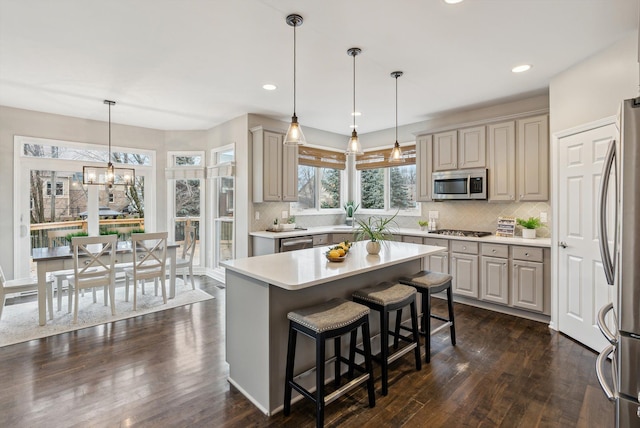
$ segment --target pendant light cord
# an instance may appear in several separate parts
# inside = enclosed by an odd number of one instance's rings
[[[352,113],[353,119],[353,129],[355,132],[356,128],[356,56],[354,53],[353,58],[353,109]]]
[[[293,42],[294,40],[293,47],[293,54],[294,59],[293,68],[293,116],[296,116],[296,28],[298,24],[297,23],[293,25],[294,33]]]
[[[398,79],[399,75],[397,74],[396,73],[395,80],[395,131],[395,136],[396,144],[398,141]]]
[[[108,103],[108,113],[109,123],[108,142],[108,163],[111,163],[111,103]]]

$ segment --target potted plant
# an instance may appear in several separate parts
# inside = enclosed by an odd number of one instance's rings
[[[519,218],[517,218],[517,224],[522,227],[522,237],[528,239],[536,239],[536,229],[542,226],[542,224],[539,218],[535,217],[529,217],[527,220]]]
[[[359,206],[359,204],[357,204],[353,201],[349,201],[342,207],[345,209],[346,213],[346,224],[348,225],[352,225],[353,223],[353,217]]]
[[[418,223],[420,227],[420,230],[423,231],[428,230],[429,222],[430,221],[423,220],[419,220]]]
[[[356,240],[369,240],[366,246],[367,252],[374,255],[378,254],[380,251],[382,243],[393,238],[392,229],[395,225],[394,218],[396,217],[397,213],[389,218],[373,217],[369,217],[366,219],[357,220],[358,228],[355,233]]]

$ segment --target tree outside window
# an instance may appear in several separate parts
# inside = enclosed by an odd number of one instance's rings
[[[316,192],[316,168],[314,167],[303,165],[298,165],[298,203],[297,207],[300,209],[309,209],[316,208],[315,198]]]
[[[363,209],[380,210],[412,210],[417,208],[416,199],[416,168],[415,164],[411,164],[394,167],[370,169],[365,169],[360,172],[360,204]]]
[[[379,168],[377,169],[373,169],[363,170],[361,173],[361,205],[363,209],[384,209],[384,168]]]
[[[341,170],[332,168],[328,168],[305,165],[298,165],[298,201],[291,206],[297,211],[310,210],[339,209],[341,206]]]
[[[394,167],[390,168],[390,208],[404,210],[414,208],[416,207],[416,165],[407,165],[405,166]]]
[[[319,168],[321,176],[321,182],[320,205],[321,209],[340,208],[341,175],[340,170],[331,168]]]

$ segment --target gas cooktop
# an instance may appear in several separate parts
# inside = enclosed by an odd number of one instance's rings
[[[450,236],[471,237],[482,237],[491,235],[491,232],[481,231],[454,230],[452,229],[440,229],[435,231],[429,232],[432,233]]]

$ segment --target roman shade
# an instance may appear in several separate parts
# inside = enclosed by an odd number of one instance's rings
[[[402,147],[402,156],[404,160],[404,163],[394,163],[389,161],[389,157],[390,149],[384,149],[367,151],[362,155],[356,155],[356,170],[362,170],[373,169],[399,166],[406,165],[416,164],[416,147],[414,143],[413,145]]]
[[[346,167],[346,155],[342,152],[334,151],[306,146],[298,146],[298,163],[302,165],[325,168],[330,168],[344,170]]]

